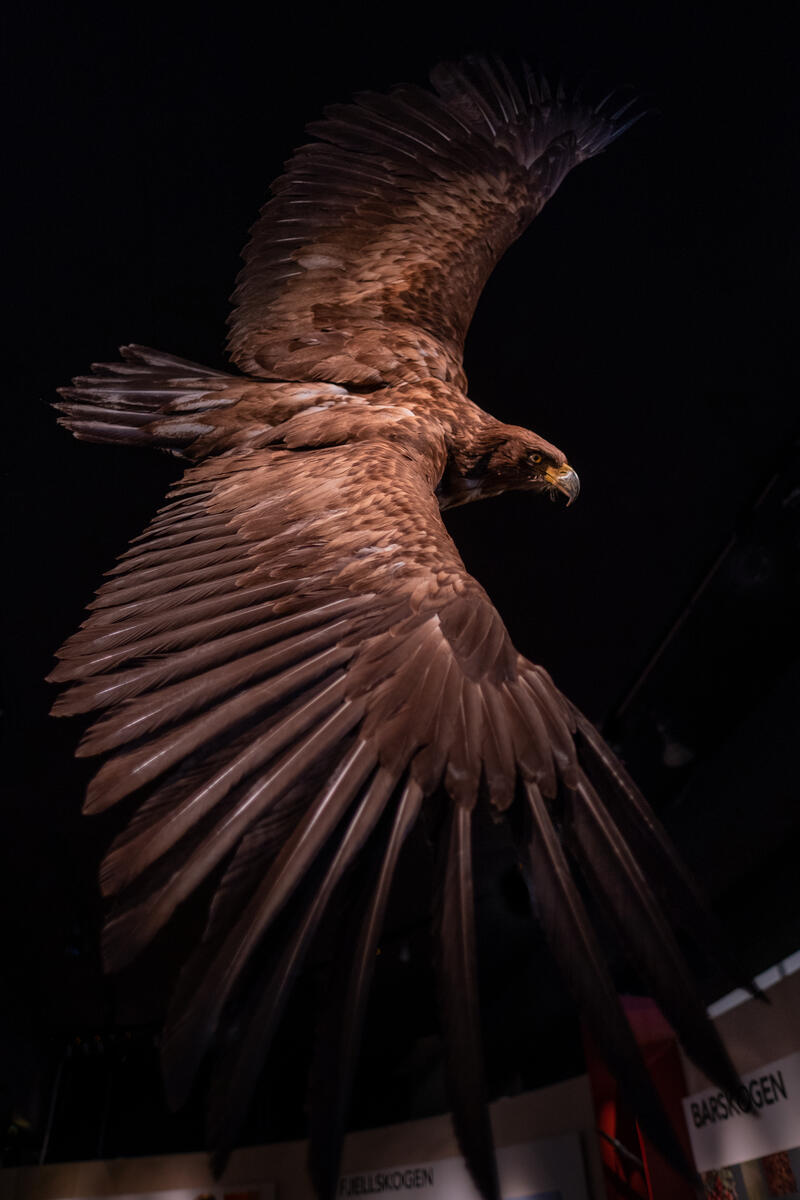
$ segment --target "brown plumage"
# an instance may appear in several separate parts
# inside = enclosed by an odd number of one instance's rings
[[[312,1115],[312,1170],[321,1196],[333,1196],[359,1031],[388,893],[405,839],[425,803],[445,800],[437,912],[439,987],[453,1117],[465,1156],[483,1196],[498,1196],[479,1045],[471,852],[475,808],[487,805],[498,820],[511,812],[543,928],[613,1069],[621,1075],[654,1138],[675,1155],[673,1135],[650,1091],[570,861],[577,862],[606,917],[620,928],[656,997],[703,1068],[728,1087],[735,1073],[696,996],[672,930],[679,926],[709,953],[719,953],[716,930],[650,811],[613,755],[544,672],[518,655],[484,590],[468,575],[440,519],[440,509],[513,488],[577,496],[577,479],[561,451],[528,430],[503,425],[469,401],[460,358],[468,325],[486,276],[573,166],[608,146],[630,123],[607,103],[594,108],[550,89],[525,68],[517,82],[502,64],[475,60],[434,70],[432,92],[410,86],[333,108],[311,130],[320,139],[296,152],[252,232],[231,321],[230,355],[247,376],[225,374],[135,345],[62,391],[61,422],[79,438],[153,446],[181,456],[191,464],[161,511],[108,575],[82,628],[63,646],[52,679],[69,685],[54,707],[57,714],[98,713],[78,753],[108,756],[89,786],[85,810],[94,813],[136,792],[139,808],[102,863],[101,890],[115,900],[104,936],[105,962],[112,971],[128,963],[213,871],[219,880],[203,942],[192,948],[177,986],[163,1041],[166,1088],[172,1103],[181,1103],[222,1027],[233,1028],[210,1092],[210,1133],[222,1153],[230,1146],[307,950],[332,897],[346,897],[358,862],[357,935],[331,986],[329,1026],[314,1069],[320,1100]]]

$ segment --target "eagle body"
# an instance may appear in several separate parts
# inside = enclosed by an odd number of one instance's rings
[[[225,373],[134,344],[61,391],[60,422],[81,439],[160,448],[186,461],[186,472],[149,525],[108,573],[80,630],[62,647],[52,679],[67,686],[53,709],[58,715],[93,714],[77,753],[105,758],[88,788],[85,810],[94,813],[133,796],[137,806],[101,866],[101,889],[112,901],[104,936],[105,965],[115,971],[135,959],[201,884],[214,881],[205,934],[182,965],[161,1043],[169,1101],[180,1105],[210,1054],[209,1137],[221,1157],[230,1149],[297,977],[327,912],[347,912],[348,935],[333,967],[313,1073],[311,1168],[320,1196],[333,1197],[359,1035],[391,883],[403,864],[403,845],[426,805],[444,814],[439,824],[439,879],[432,902],[446,1071],[456,1131],[477,1186],[487,1200],[499,1196],[480,1052],[472,867],[476,813],[509,823],[544,932],[592,1031],[655,1140],[678,1160],[674,1136],[652,1091],[614,988],[588,900],[623,941],[690,1054],[723,1086],[735,1086],[735,1074],[699,1000],[677,938],[681,932],[708,954],[725,958],[716,926],[649,808],[612,752],[541,667],[520,656],[485,591],[467,572],[439,511],[513,488],[576,499],[579,483],[563,452],[530,430],[503,424],[469,400],[460,356],[470,319],[489,271],[573,167],[612,142],[630,123],[623,110],[570,99],[524,68],[518,79],[501,63],[478,59],[432,72],[433,91],[408,86],[330,109],[289,163],[251,234],[231,321],[230,354],[242,374]]]

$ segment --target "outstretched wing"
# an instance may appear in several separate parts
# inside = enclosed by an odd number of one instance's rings
[[[85,809],[96,813],[135,792],[139,808],[104,860],[101,887],[117,900],[105,933],[105,962],[119,969],[149,942],[182,901],[211,875],[217,882],[204,939],[191,953],[177,989],[163,1047],[168,1093],[179,1103],[222,1027],[231,1034],[218,1066],[210,1124],[218,1145],[229,1146],[306,953],[334,894],[339,902],[358,861],[360,930],[331,1001],[339,1014],[324,1053],[325,1116],[314,1118],[313,1167],[322,1196],[333,1196],[357,1037],[387,897],[404,840],[427,799],[443,805],[439,975],[449,1082],[456,1127],[468,1162],[485,1198],[498,1195],[484,1093],[477,1004],[471,861],[473,817],[478,806],[490,806],[498,817],[515,810],[540,918],[611,1065],[627,1083],[639,1111],[663,1147],[672,1137],[652,1097],[566,854],[577,860],[637,957],[642,974],[706,1071],[729,1084],[734,1074],[694,993],[671,929],[673,919],[706,942],[695,902],[651,816],[607,748],[561,696],[543,670],[518,656],[494,607],[466,570],[443,527],[424,467],[395,445],[379,441],[294,452],[279,448],[224,454],[190,470],[144,534],[127,551],[100,590],[83,627],[63,648],[53,678],[70,685],[55,705],[58,714],[100,712],[81,744],[81,755],[110,755],[89,787]],[[666,917],[652,888],[664,886]]]
[[[551,90],[526,67],[518,84],[501,62],[473,59],[457,66],[439,65],[431,75],[436,94],[415,86],[400,86],[389,95],[362,94],[354,104],[333,106],[308,130],[322,140],[297,150],[253,229],[234,299],[229,348],[233,361],[244,371],[255,376],[366,385],[436,378],[463,385],[461,362],[465,335],[482,288],[499,258],[530,222],[572,167],[603,149],[632,122],[604,105],[593,108]]]

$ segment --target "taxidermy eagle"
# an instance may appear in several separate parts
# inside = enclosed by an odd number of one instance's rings
[[[608,99],[595,107],[551,89],[525,66],[516,79],[502,62],[474,59],[432,71],[432,91],[411,85],[330,108],[289,162],[252,231],[234,301],[229,346],[238,374],[227,374],[133,344],[62,391],[60,422],[80,439],[160,448],[190,463],[162,509],[109,573],[82,627],[63,647],[51,679],[69,685],[54,707],[58,715],[98,713],[77,753],[108,756],[89,786],[84,810],[93,814],[135,794],[139,805],[101,864],[102,892],[115,900],[103,937],[106,968],[125,967],[208,877],[217,880],[202,942],[190,949],[175,991],[161,1046],[168,1099],[181,1104],[207,1054],[216,1052],[208,1134],[222,1151],[230,1148],[301,967],[326,911],[350,909],[351,935],[339,952],[326,998],[329,1014],[314,1073],[319,1085],[311,1116],[311,1170],[321,1197],[334,1195],[359,1035],[387,900],[405,840],[423,811],[436,813],[440,869],[433,908],[438,935],[437,975],[449,1092],[458,1140],[480,1192],[487,1200],[499,1196],[480,1049],[471,861],[473,825],[480,809],[510,825],[546,938],[599,1045],[658,1145],[678,1155],[621,1009],[592,917],[597,912],[621,934],[643,980],[701,1067],[722,1086],[735,1087],[737,1077],[696,993],[677,938],[687,936],[708,955],[721,956],[718,932],[656,820],[618,760],[542,668],[519,655],[485,592],[466,571],[439,511],[513,488],[576,499],[579,480],[562,452],[533,431],[500,423],[468,399],[461,352],[471,316],[488,274],[574,166],[606,148],[632,121]]]

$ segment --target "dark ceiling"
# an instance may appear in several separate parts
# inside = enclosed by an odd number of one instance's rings
[[[214,12],[152,6],[33,6],[10,29],[6,157],[14,328],[5,338],[7,514],[6,713],[12,787],[2,830],[6,854],[0,1048],[11,1066],[0,1105],[34,1122],[8,1158],[32,1159],[41,1143],[57,1064],[70,1045],[49,1146],[50,1158],[188,1148],[199,1144],[199,1114],[164,1120],[153,1046],[173,942],[156,947],[148,972],[103,982],[98,968],[96,862],[115,822],[78,816],[87,767],[72,760],[79,729],[47,718],[50,690],[42,681],[58,645],[77,626],[100,575],[149,518],[178,467],[167,459],[75,442],[54,423],[54,389],[132,340],[215,366],[224,365],[224,323],[244,235],[285,159],[326,102],[424,76],[436,60],[480,49],[525,56],[601,95],[613,84],[633,85],[653,112],[606,153],[574,173],[489,281],[466,348],[472,397],[499,417],[530,426],[562,447],[582,476],[581,502],[567,511],[520,494],[455,511],[448,523],[469,567],[489,590],[521,651],[542,663],[623,753],[713,898],[749,970],[757,971],[800,947],[799,833],[796,800],[798,509],[794,349],[797,308],[795,42],[768,6],[744,17],[727,4],[567,3],[492,4],[479,16],[453,6],[217,6]],[[496,1093],[558,1077],[581,1066],[573,1013],[543,959],[529,915],[490,845],[479,913],[487,953],[483,992],[492,1085]],[[362,1122],[397,1119],[443,1106],[423,918],[412,902],[398,907],[380,974],[354,1117]],[[249,1133],[254,1138],[303,1132],[303,1059],[312,983],[305,983],[282,1043],[281,1103],[267,1115],[264,1096]],[[698,967],[708,1000],[724,985]]]

